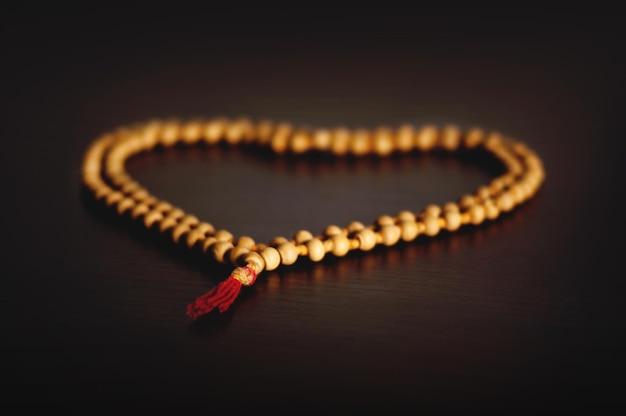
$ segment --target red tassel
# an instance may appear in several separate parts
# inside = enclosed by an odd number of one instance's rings
[[[254,283],[256,279],[256,273],[249,267],[237,267],[228,278],[211,290],[198,298],[187,306],[187,314],[192,320],[210,312],[216,308],[222,313],[230,307],[240,293],[242,285],[248,286]]]

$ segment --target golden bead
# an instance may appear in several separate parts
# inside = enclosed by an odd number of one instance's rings
[[[374,152],[379,156],[383,157],[388,155],[393,152],[394,148],[394,144],[392,132],[389,128],[380,128],[374,133],[373,146]]]
[[[252,249],[252,248],[255,244],[255,240],[252,238],[248,236],[240,236],[236,241],[234,245],[237,247],[244,247],[248,249]]]
[[[205,234],[197,229],[193,229],[195,230],[192,230],[187,234],[186,243],[189,248],[192,248],[199,241],[203,241],[205,238]]]
[[[226,123],[227,123],[225,119],[217,119],[208,122],[204,127],[204,131],[203,138],[207,143],[212,144],[219,142],[222,138],[224,134],[226,127]]]
[[[413,126],[409,125],[403,125],[399,127],[396,133],[395,140],[395,145],[397,149],[401,152],[408,152],[413,149],[414,140],[415,134]]]
[[[135,206],[131,213],[131,218],[136,219],[150,211],[150,207],[144,203],[140,203]]]
[[[307,241],[306,245],[308,252],[308,256],[311,261],[316,262],[320,261],[324,258],[325,254],[325,250],[323,242],[319,238],[314,238]]]
[[[464,143],[465,147],[470,149],[475,148],[481,144],[484,138],[484,130],[477,128],[471,128],[466,134],[464,138]]]
[[[437,140],[438,133],[437,129],[433,126],[423,126],[418,132],[416,136],[416,145],[419,150],[423,151],[427,151],[431,149],[435,144]]]
[[[376,244],[376,234],[373,230],[369,228],[365,228],[357,233],[355,237],[359,242],[359,248],[364,251],[368,251],[374,248]]]
[[[328,225],[323,231],[323,235],[326,237],[330,237],[343,234],[343,231],[339,226],[335,225]]]
[[[484,220],[485,218],[485,211],[483,206],[481,205],[475,204],[477,205],[473,205],[469,208],[470,222],[475,225],[481,224]]]
[[[485,215],[488,219],[492,220],[496,219],[499,215],[499,210],[493,200],[489,199],[485,201],[484,202]]]
[[[387,246],[392,246],[398,242],[401,236],[401,230],[399,226],[393,225],[386,225],[380,228],[380,234],[382,237],[382,243]]]
[[[312,143],[314,148],[318,150],[323,151],[328,150],[331,146],[332,139],[331,132],[328,130],[321,129],[315,131],[313,135]]]
[[[431,205],[426,206],[423,212],[425,216],[433,217],[437,217],[441,214],[441,210],[442,211],[440,206],[433,204],[429,204]]]
[[[265,268],[265,261],[263,257],[259,253],[255,252],[249,252],[243,259],[243,264],[252,269],[257,274],[261,273]]]
[[[278,237],[276,237],[271,240],[270,239],[269,245],[272,246],[276,247],[284,243],[286,243],[290,241],[286,238],[281,236]]]
[[[301,154],[305,152],[310,149],[311,143],[311,139],[308,133],[304,131],[297,131],[291,138],[289,142],[289,147],[292,152],[296,154]]]
[[[211,252],[213,256],[216,261],[222,263],[226,263],[226,259],[225,257],[226,253],[234,247],[232,243],[225,241],[218,241],[211,246]]]
[[[414,222],[416,218],[415,214],[413,212],[406,210],[404,210],[399,212],[396,216],[397,221],[400,222]]]
[[[423,223],[425,228],[423,233],[429,236],[434,236],[438,234],[440,230],[440,225],[439,221],[437,217],[427,216],[423,219]]]
[[[350,144],[350,130],[343,128],[340,128],[333,130],[333,140],[331,146],[331,150],[335,155],[340,156],[346,154],[349,148]]]
[[[161,132],[160,143],[164,146],[169,147],[174,145],[178,141],[180,134],[180,125],[176,122],[171,122],[164,125]]]
[[[460,228],[461,224],[461,216],[458,210],[456,211],[451,210],[447,210],[444,214],[444,217],[446,225],[446,229],[449,231],[455,231]]]
[[[504,192],[498,197],[496,201],[498,209],[501,211],[506,212],[511,211],[514,206],[514,202],[512,197],[510,193],[508,192]]]
[[[455,203],[453,202],[447,202],[449,203],[445,203],[442,208],[444,213],[449,212],[457,212],[457,214],[460,210],[459,206]]]
[[[203,241],[202,246],[202,251],[205,253],[209,252],[209,250],[211,250],[213,245],[219,241],[214,237],[208,237]]]
[[[464,195],[459,201],[459,206],[463,209],[467,209],[469,208],[476,203],[476,198],[472,195]]]
[[[179,223],[178,225],[173,228],[171,236],[172,236],[172,240],[176,243],[178,243],[179,242],[181,237],[188,232],[192,230],[191,229],[189,225],[184,223]]]
[[[332,252],[336,257],[341,257],[346,255],[350,249],[350,243],[347,237],[342,234],[338,234],[331,237],[332,245]]]
[[[149,212],[144,216],[144,224],[146,228],[151,228],[154,223],[163,220],[163,215],[160,211],[153,210]]]
[[[230,263],[234,265],[242,264],[243,256],[244,256],[250,253],[250,251],[248,248],[239,246],[235,246],[228,252],[229,256]]]
[[[265,263],[265,270],[270,271],[275,270],[279,266],[281,262],[281,258],[280,254],[276,248],[272,247],[265,247],[260,253]]]
[[[364,229],[365,225],[362,223],[358,221],[352,221],[346,228],[346,232],[347,230],[348,234],[352,234]]]
[[[196,143],[201,137],[203,133],[203,127],[201,123],[197,121],[193,121],[188,123],[183,126],[181,134],[183,142],[190,145]]]
[[[294,235],[293,240],[294,240],[296,244],[302,244],[312,239],[313,235],[307,230],[298,230]]]
[[[223,241],[232,242],[234,237],[233,236],[229,231],[222,229],[217,231],[216,231],[214,235],[217,240],[219,241]]]
[[[105,201],[107,206],[112,206],[116,204],[126,197],[121,192],[115,191],[106,196]]]
[[[401,221],[399,225],[401,234],[400,235],[401,239],[406,242],[413,241],[419,235],[419,230],[417,224],[414,220],[404,220],[406,221]]]
[[[395,224],[395,220],[392,216],[386,215],[380,215],[376,220],[376,224],[380,227],[386,226],[387,225],[391,225]]]
[[[121,200],[120,200],[117,205],[117,211],[120,215],[130,210],[134,207],[136,203],[135,202],[132,198],[125,198]]]
[[[350,141],[350,149],[353,154],[357,156],[362,156],[366,154],[370,151],[371,147],[371,140],[369,131],[362,129],[357,129],[353,134]]]
[[[277,248],[281,258],[281,263],[285,265],[289,265],[293,264],[297,261],[299,254],[297,247],[291,242],[285,242],[287,243],[280,244]]]
[[[452,151],[456,150],[459,146],[461,139],[461,133],[457,126],[449,125],[442,129],[440,141],[443,148],[448,151]]]

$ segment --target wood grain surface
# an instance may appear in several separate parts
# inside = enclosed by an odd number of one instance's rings
[[[625,290],[623,267],[623,186],[625,37],[617,14],[442,9],[322,9],[292,14],[276,9],[221,7],[205,12],[148,8],[75,8],[58,4],[31,9],[15,5],[3,15],[2,172],[2,277],[0,281],[0,402],[22,409],[63,409],[68,414],[227,414],[264,409],[288,413],[539,414],[601,414],[624,406]],[[529,144],[545,162],[546,182],[535,198],[496,222],[395,247],[314,264],[304,262],[261,275],[228,313],[191,323],[185,315],[185,305],[223,279],[228,270],[138,227],[98,205],[80,187],[82,154],[95,137],[116,127],[155,118],[210,118],[218,116],[269,119],[313,127],[366,127],[455,123],[499,132]],[[377,216],[454,200],[495,176],[498,167],[482,157],[415,154],[363,160],[279,157],[243,148],[193,148],[139,155],[128,163],[129,172],[156,195],[217,226],[261,242],[305,228],[319,233],[326,225],[373,221]]]

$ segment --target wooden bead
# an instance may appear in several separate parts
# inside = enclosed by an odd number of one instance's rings
[[[290,242],[285,242],[287,243],[280,244],[277,248],[281,258],[281,263],[284,265],[289,265],[293,264],[297,261],[299,254],[298,250],[294,244]]]
[[[279,252],[276,248],[272,247],[265,247],[260,253],[265,263],[265,269],[269,271],[275,270],[279,266],[281,262],[281,257]]]
[[[396,244],[399,240],[401,236],[401,230],[399,226],[393,225],[386,225],[380,228],[380,233],[382,237],[382,243],[387,246],[391,246]]]
[[[276,247],[284,243],[290,242],[289,241],[287,238],[280,236],[272,239],[269,243],[270,246],[272,246]]]
[[[452,151],[456,150],[459,146],[461,141],[461,133],[457,126],[449,125],[442,129],[440,142],[443,148],[448,151]]]
[[[328,225],[323,231],[323,235],[326,237],[330,237],[343,234],[343,231],[339,226],[335,225]]]
[[[466,133],[464,139],[464,143],[463,141],[465,147],[471,149],[478,147],[482,142],[484,138],[484,130],[477,128],[472,128]]]
[[[406,221],[401,221],[399,225],[400,229],[400,236],[403,241],[408,242],[413,241],[418,236],[419,232],[417,224],[414,220],[404,220]]]
[[[302,244],[312,239],[313,237],[312,233],[307,230],[298,230],[294,235],[293,240],[294,240],[296,244]]]
[[[428,216],[423,219],[423,223],[425,228],[423,233],[429,236],[434,236],[438,234],[440,230],[440,224],[437,217],[429,216]]]
[[[308,133],[304,131],[297,131],[291,138],[289,142],[289,147],[292,152],[296,154],[301,154],[307,151],[311,146],[311,139]]]
[[[211,250],[213,257],[216,261],[221,263],[225,263],[227,259],[225,256],[226,252],[230,250],[234,247],[232,243],[225,241],[218,241],[211,246]]]
[[[189,225],[184,223],[179,223],[178,225],[173,228],[171,236],[173,241],[176,243],[178,243],[181,237],[185,234],[191,231],[191,229]]]
[[[236,241],[234,244],[237,247],[243,247],[248,249],[252,249],[253,248],[255,244],[255,240],[252,238],[248,236],[240,236]]]
[[[396,218],[398,222],[414,222],[416,218],[415,214],[413,212],[406,210],[402,210],[404,211],[400,211],[397,215]]]
[[[238,265],[243,264],[243,257],[250,253],[250,251],[248,248],[239,246],[235,246],[230,250],[228,251],[230,263],[234,265]]]
[[[306,245],[308,252],[308,256],[310,260],[316,262],[320,261],[324,258],[325,254],[325,250],[323,242],[319,238],[314,238],[307,241]]]
[[[313,147],[318,150],[323,151],[328,150],[331,146],[332,136],[330,130],[321,129],[315,131],[313,135],[312,142]]]
[[[243,260],[243,264],[253,269],[256,274],[261,273],[265,268],[265,262],[263,257],[259,253],[255,252],[251,252],[244,256]]]
[[[232,242],[234,237],[233,236],[229,231],[222,229],[217,231],[216,231],[214,235],[217,240],[219,241],[223,241]]]
[[[514,202],[512,197],[510,193],[508,192],[504,192],[498,197],[496,201],[498,209],[501,211],[506,212],[511,211],[514,206]]]
[[[346,255],[350,249],[350,243],[347,237],[342,234],[338,234],[331,237],[332,245],[332,252],[336,257],[341,257]]]
[[[202,251],[205,253],[209,252],[212,248],[212,247],[218,240],[214,237],[207,237],[202,243]]]
[[[456,211],[449,210],[444,213],[444,217],[446,225],[446,229],[449,231],[455,231],[460,228],[461,224],[461,217],[460,212]]]
[[[415,132],[413,126],[409,125],[403,125],[398,128],[396,133],[395,140],[395,147],[401,152],[408,152],[413,149],[414,143]]]
[[[376,234],[373,230],[369,228],[365,228],[357,233],[355,237],[359,242],[359,248],[364,251],[368,251],[374,248],[376,244]]]
[[[418,132],[416,136],[416,145],[419,150],[423,151],[427,151],[433,148],[437,140],[438,134],[437,129],[433,126],[423,126]]]
[[[350,143],[350,149],[353,154],[357,156],[362,156],[370,152],[371,148],[371,142],[370,133],[366,130],[360,129],[355,131],[351,138]]]
[[[374,152],[379,156],[384,157],[392,153],[394,149],[394,145],[393,136],[391,130],[387,128],[380,128],[375,132],[373,142],[373,148]]]
[[[379,216],[376,220],[376,224],[380,227],[383,227],[387,225],[391,225],[395,224],[395,220],[392,216],[386,215],[381,215],[383,216]]]
[[[151,228],[154,223],[163,220],[163,215],[160,211],[153,210],[149,212],[144,216],[144,224],[146,228]]]
[[[469,210],[470,220],[471,223],[475,225],[481,224],[484,221],[485,217],[485,211],[483,206],[481,205],[476,204],[472,206],[471,206]]]
[[[365,227],[365,225],[363,223],[356,221],[349,223],[346,229],[348,233],[348,234],[352,234],[364,229]]]
[[[496,219],[499,215],[499,210],[495,203],[494,204],[493,200],[490,199],[485,201],[483,205],[485,210],[485,214],[486,218],[492,220]]]
[[[423,212],[425,216],[433,217],[437,217],[441,214],[441,210],[442,211],[440,206],[433,204],[429,204],[431,205],[426,206]]]

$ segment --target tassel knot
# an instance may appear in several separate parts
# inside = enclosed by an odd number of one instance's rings
[[[187,314],[190,318],[195,319],[217,308],[221,314],[227,310],[239,294],[242,286],[250,286],[256,281],[256,273],[251,267],[245,266],[235,268],[229,277],[211,290],[198,298],[187,306]]]

